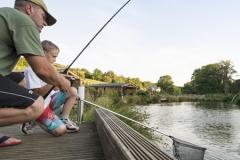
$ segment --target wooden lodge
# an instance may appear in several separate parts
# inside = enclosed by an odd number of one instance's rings
[[[134,85],[130,83],[103,83],[99,84],[90,84],[85,86],[86,88],[89,87],[93,87],[97,90],[116,90],[119,94],[121,96],[127,95],[127,94],[131,95],[135,94],[137,90],[137,86]]]

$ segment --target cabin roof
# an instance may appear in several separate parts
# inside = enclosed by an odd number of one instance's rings
[[[127,87],[138,88],[136,86],[130,83],[103,83],[99,84],[91,84],[85,86],[87,87]]]

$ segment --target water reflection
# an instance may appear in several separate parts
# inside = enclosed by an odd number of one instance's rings
[[[240,159],[240,133],[240,125],[239,121],[240,115],[240,110],[239,106],[227,104],[228,103],[212,102],[193,102],[185,102],[183,103],[167,103],[147,106],[141,107],[143,111],[145,111],[150,115],[148,121],[149,125],[157,129],[162,132],[183,140],[199,145],[203,147],[207,148],[205,159]],[[162,146],[170,151],[172,150],[171,145],[171,141],[168,137],[155,133],[159,137],[164,140],[159,142]]]

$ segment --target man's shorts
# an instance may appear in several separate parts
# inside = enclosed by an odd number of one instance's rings
[[[20,73],[13,72],[6,76],[2,76],[0,73],[0,108],[6,107],[9,108],[11,107],[19,109],[24,109],[32,105],[39,96],[35,93],[32,92],[32,91],[25,88],[17,84],[20,82],[24,79],[24,75]]]
[[[16,83],[18,84],[19,83],[25,78],[23,74],[15,72],[11,72],[11,73],[5,76],[5,77],[10,79]]]
[[[63,124],[63,122],[57,117],[53,111],[59,107],[64,103],[66,102],[66,94],[67,93],[58,91],[59,92],[54,93],[51,97],[51,101],[47,107],[45,108],[43,113],[42,114],[36,121],[44,125],[48,128],[49,131],[51,131],[57,128]]]

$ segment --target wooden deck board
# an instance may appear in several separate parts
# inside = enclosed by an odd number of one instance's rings
[[[96,126],[94,122],[84,123],[79,125],[80,129],[77,133],[66,133],[59,137],[55,137],[49,134],[44,131],[39,127],[36,129],[32,135],[23,135],[19,130],[19,125],[15,125],[6,127],[0,127],[0,133],[17,138],[22,139],[22,144],[14,146],[6,147],[0,147],[0,159],[2,160],[6,159],[7,160],[30,160],[34,159],[34,160],[38,159],[61,160],[70,160],[68,159],[75,160],[96,160],[105,159],[97,131]]]

